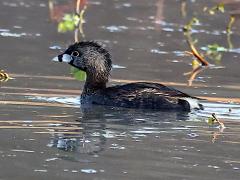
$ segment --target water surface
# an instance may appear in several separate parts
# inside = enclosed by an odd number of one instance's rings
[[[48,1],[13,0],[0,2],[0,35],[1,41],[0,68],[8,72],[13,79],[1,83],[0,96],[0,132],[1,136],[0,149],[0,179],[103,179],[169,179],[173,180],[186,179],[239,179],[240,171],[240,161],[239,150],[240,144],[240,128],[239,119],[240,115],[239,76],[239,22],[237,17],[232,29],[231,40],[232,45],[230,49],[226,29],[230,14],[238,14],[239,3],[227,0],[226,13],[212,16],[203,13],[202,9],[206,6],[211,7],[219,1],[176,1],[156,0],[148,1],[138,0],[120,1],[94,0],[85,1],[87,5],[83,27],[84,37],[80,36],[81,40],[97,40],[105,44],[113,57],[114,68],[112,72],[110,85],[142,80],[160,82],[170,85],[192,95],[208,99],[204,102],[205,110],[188,113],[164,112],[96,106],[91,108],[80,107],[79,98],[83,83],[73,79],[70,74],[70,66],[54,63],[49,60],[74,41],[74,32],[57,33],[57,25],[64,14],[74,12],[74,1],[53,1],[54,8],[50,12]],[[191,57],[185,55],[184,51],[189,50],[182,28],[194,15],[202,21],[200,25],[194,27],[192,37],[198,40],[197,47],[203,53],[207,45],[217,43],[224,47],[229,48],[227,52],[223,52],[221,61],[217,62],[209,59],[210,63],[225,68],[209,68],[201,72],[191,86],[188,86],[188,77],[183,74],[191,70]],[[215,112],[217,116],[227,127],[223,129],[216,125],[208,126],[207,119]]]

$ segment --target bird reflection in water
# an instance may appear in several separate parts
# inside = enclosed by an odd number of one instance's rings
[[[110,138],[116,138],[124,136],[128,137],[135,136],[130,132],[138,130],[139,127],[150,126],[154,127],[159,125],[162,127],[169,126],[169,122],[181,121],[185,121],[189,119],[189,114],[186,112],[179,112],[171,111],[173,112],[165,111],[167,112],[161,111],[161,112],[152,110],[120,108],[107,106],[97,106],[86,107],[81,107],[80,112],[76,118],[76,122],[79,122],[78,127],[82,128],[77,130],[71,131],[75,134],[69,132],[63,133],[53,133],[51,140],[47,146],[57,148],[64,151],[75,152],[82,154],[94,155],[98,154],[107,149],[107,140]]]

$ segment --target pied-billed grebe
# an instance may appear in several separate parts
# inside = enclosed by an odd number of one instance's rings
[[[109,77],[112,66],[111,56],[110,56],[109,52],[96,42],[88,41],[72,44],[64,53],[59,55],[52,60],[54,61],[65,62],[83,71],[85,71],[87,76],[83,91],[81,95],[81,104],[93,104],[113,106],[121,107],[134,108],[159,109],[164,110],[168,110],[189,111],[194,108],[199,109],[203,108],[201,104],[199,104],[197,98],[188,95],[172,88],[156,83],[140,82],[114,86],[110,87],[106,87]]]

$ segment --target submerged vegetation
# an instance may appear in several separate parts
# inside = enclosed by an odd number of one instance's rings
[[[210,67],[211,68],[225,68],[222,66],[216,66],[220,64],[221,64],[222,58],[222,52],[226,52],[233,47],[231,40],[232,27],[235,20],[235,17],[231,15],[230,18],[229,22],[226,27],[227,41],[229,45],[229,48],[226,48],[216,43],[206,45],[206,47],[202,47],[201,49],[207,52],[204,55],[198,51],[196,47],[197,45],[198,39],[193,40],[192,34],[194,25],[200,25],[200,21],[198,17],[194,17],[183,27],[183,31],[186,38],[191,51],[186,51],[186,54],[191,55],[193,56],[192,65],[192,71],[185,73],[184,74],[184,75],[188,75],[190,76],[188,80],[188,85],[191,86],[197,75],[205,69]],[[218,13],[218,12],[223,13],[225,13],[225,7],[224,3],[220,3],[210,8],[208,7],[204,7],[203,10],[204,13],[208,13],[208,15],[214,15]],[[185,14],[186,9],[186,5],[182,6],[182,14]],[[215,64],[210,64],[208,60],[204,57],[206,56],[209,59],[214,61]]]
[[[210,127],[214,127],[216,124],[217,126],[219,130],[220,131],[213,132],[212,139],[211,138],[212,143],[215,143],[218,138],[219,135],[220,137],[221,133],[223,133],[225,128],[226,128],[223,122],[224,121],[221,121],[217,118],[215,113],[212,113],[212,116],[208,118],[208,124]]]
[[[224,3],[220,3],[210,8],[206,7],[204,7],[203,11],[206,12],[207,12],[211,15],[214,15],[218,12],[224,13],[225,11],[225,7]]]
[[[3,70],[0,70],[0,82],[5,82],[9,80],[9,79],[13,79],[9,76],[10,75]]]
[[[222,122],[217,118],[215,113],[212,113],[212,117],[209,117],[208,120],[208,124],[212,126],[213,125],[216,123],[222,128],[225,128],[225,126],[223,122]]]

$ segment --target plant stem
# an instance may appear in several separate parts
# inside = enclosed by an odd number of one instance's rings
[[[192,42],[188,39],[187,41],[189,46],[190,46],[192,52],[195,57],[201,62],[202,66],[208,66],[209,64],[209,62],[203,58],[204,57],[200,55],[200,54],[195,47]]]
[[[232,33],[232,26],[235,21],[235,18],[232,14],[230,17],[230,20],[227,27],[227,33],[230,34]]]
[[[215,113],[212,113],[212,118],[213,116],[214,120],[218,122],[218,124],[222,127],[220,128],[225,128],[225,127],[224,123],[220,122],[217,118]]]
[[[79,16],[80,12],[80,8],[81,0],[77,0],[76,7],[76,12]]]

